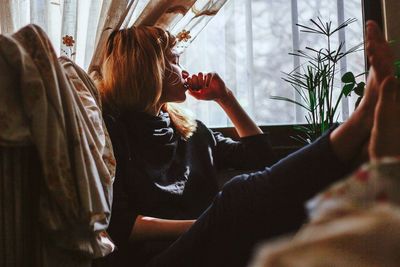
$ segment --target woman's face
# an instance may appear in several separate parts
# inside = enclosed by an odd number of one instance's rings
[[[187,88],[185,85],[185,81],[189,74],[187,71],[183,70],[179,64],[179,54],[175,50],[171,50],[167,55],[166,69],[164,78],[163,83],[162,93],[161,95],[160,102],[164,103],[173,102],[181,102],[185,101],[186,97],[186,92]]]

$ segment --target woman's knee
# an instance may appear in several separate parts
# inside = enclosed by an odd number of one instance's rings
[[[248,174],[244,175],[240,175],[233,178],[228,182],[224,185],[221,191],[217,197],[223,204],[227,208],[233,208],[230,210],[237,210],[241,208],[251,197],[251,190],[249,187]]]

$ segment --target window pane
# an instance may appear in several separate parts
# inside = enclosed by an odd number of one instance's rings
[[[338,26],[339,3],[344,3],[343,19],[356,18],[356,22],[347,27],[344,35],[346,47],[349,48],[363,41],[361,1],[355,0],[338,1],[318,0],[299,0],[295,1],[279,0],[254,0],[250,1],[230,0],[184,53],[181,61],[188,71],[192,73],[212,71],[218,72],[224,79],[228,87],[232,89],[243,106],[259,124],[280,124],[305,123],[303,110],[289,103],[270,99],[271,96],[283,96],[295,99],[294,91],[289,84],[282,80],[283,72],[289,72],[297,66],[299,60],[288,54],[293,51],[294,44],[303,50],[307,45],[318,49],[326,46],[326,42],[314,34],[298,33],[298,41],[292,30],[298,31],[297,27],[292,28],[293,23],[310,25],[309,20],[319,16],[325,21],[332,21],[333,26]],[[214,103],[200,102],[189,98],[185,105],[195,112],[196,116],[209,126],[231,126],[229,121],[222,110]],[[340,87],[340,75],[348,70],[358,74],[364,72],[364,56],[362,51],[348,57],[346,64],[342,64],[343,70],[338,70],[335,87]],[[348,113],[345,109],[353,110],[355,99],[351,100],[343,104],[343,113],[345,119]],[[332,39],[334,46],[338,45],[339,37],[335,35]]]

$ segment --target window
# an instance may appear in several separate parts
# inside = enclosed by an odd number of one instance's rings
[[[352,0],[229,0],[191,44],[182,56],[180,63],[191,73],[214,71],[218,72],[233,91],[243,106],[260,125],[304,123],[304,110],[289,103],[270,99],[270,96],[282,96],[296,98],[294,91],[287,83],[282,80],[283,72],[289,72],[304,62],[288,54],[298,48],[302,49],[307,45],[318,47],[323,45],[314,36],[300,32],[294,23],[309,24],[309,20],[318,16],[327,21],[332,21],[335,25],[349,18],[358,19],[342,32],[340,38],[336,37],[335,42],[344,41],[348,48],[363,41],[362,0]],[[9,33],[30,22],[40,25],[49,35],[57,52],[77,52],[74,57],[78,64],[87,68],[91,60],[95,42],[103,26],[99,18],[105,20],[107,8],[112,1],[92,0],[88,1],[68,0],[6,0],[5,10],[9,12],[13,20],[7,22],[8,15],[1,18],[0,30],[10,28]],[[196,116],[210,127],[223,127],[232,125],[221,109],[213,103],[195,101],[189,97],[186,105],[195,112]],[[352,55],[344,61],[336,77],[338,78],[348,70],[356,74],[362,74],[365,68],[363,51]],[[339,119],[345,120],[354,108],[355,98],[343,100]],[[165,1],[138,0],[134,2],[132,23],[148,3],[156,4]],[[74,51],[62,45],[61,38],[67,34],[75,36]],[[199,5],[208,1],[198,0]],[[340,78],[335,85],[340,87]]]
[[[340,40],[345,42],[347,47],[353,46],[363,41],[363,24],[361,0],[339,0],[335,1],[323,0],[254,0],[250,1],[236,0],[229,0],[216,16],[186,50],[181,59],[182,65],[191,73],[215,71],[221,75],[230,89],[234,91],[236,96],[243,106],[258,123],[262,125],[304,123],[304,115],[302,110],[290,103],[270,99],[270,96],[283,96],[295,98],[294,91],[286,82],[282,80],[283,72],[289,72],[302,63],[288,53],[298,48],[302,49],[306,46],[318,47],[324,45],[312,35],[299,32],[298,28],[292,25],[297,23],[309,25],[309,20],[318,16],[327,21],[332,21],[335,26],[349,18],[357,18],[356,22],[349,25],[341,35]],[[214,103],[195,101],[190,96],[186,104],[195,113],[197,117],[211,127],[223,127],[232,125],[222,110]],[[363,51],[350,55],[342,64],[340,71],[337,75],[338,81],[335,86],[340,86],[340,76],[348,70],[358,75],[365,71]],[[341,120],[345,120],[354,108],[355,96],[342,102]],[[334,41],[338,44],[340,38],[336,36]]]

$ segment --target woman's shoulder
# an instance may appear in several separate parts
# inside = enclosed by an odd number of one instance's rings
[[[197,129],[204,130],[209,130],[209,128],[201,121],[196,119],[197,127]]]
[[[212,135],[213,131],[209,128],[201,121],[200,120],[196,120],[196,132],[195,130],[194,135]]]
[[[209,144],[215,144],[215,140],[213,131],[205,125],[202,121],[198,120],[196,120],[197,125],[196,130],[193,134],[189,139],[189,142],[199,142],[201,139],[202,141],[201,142],[203,143],[205,142]]]

